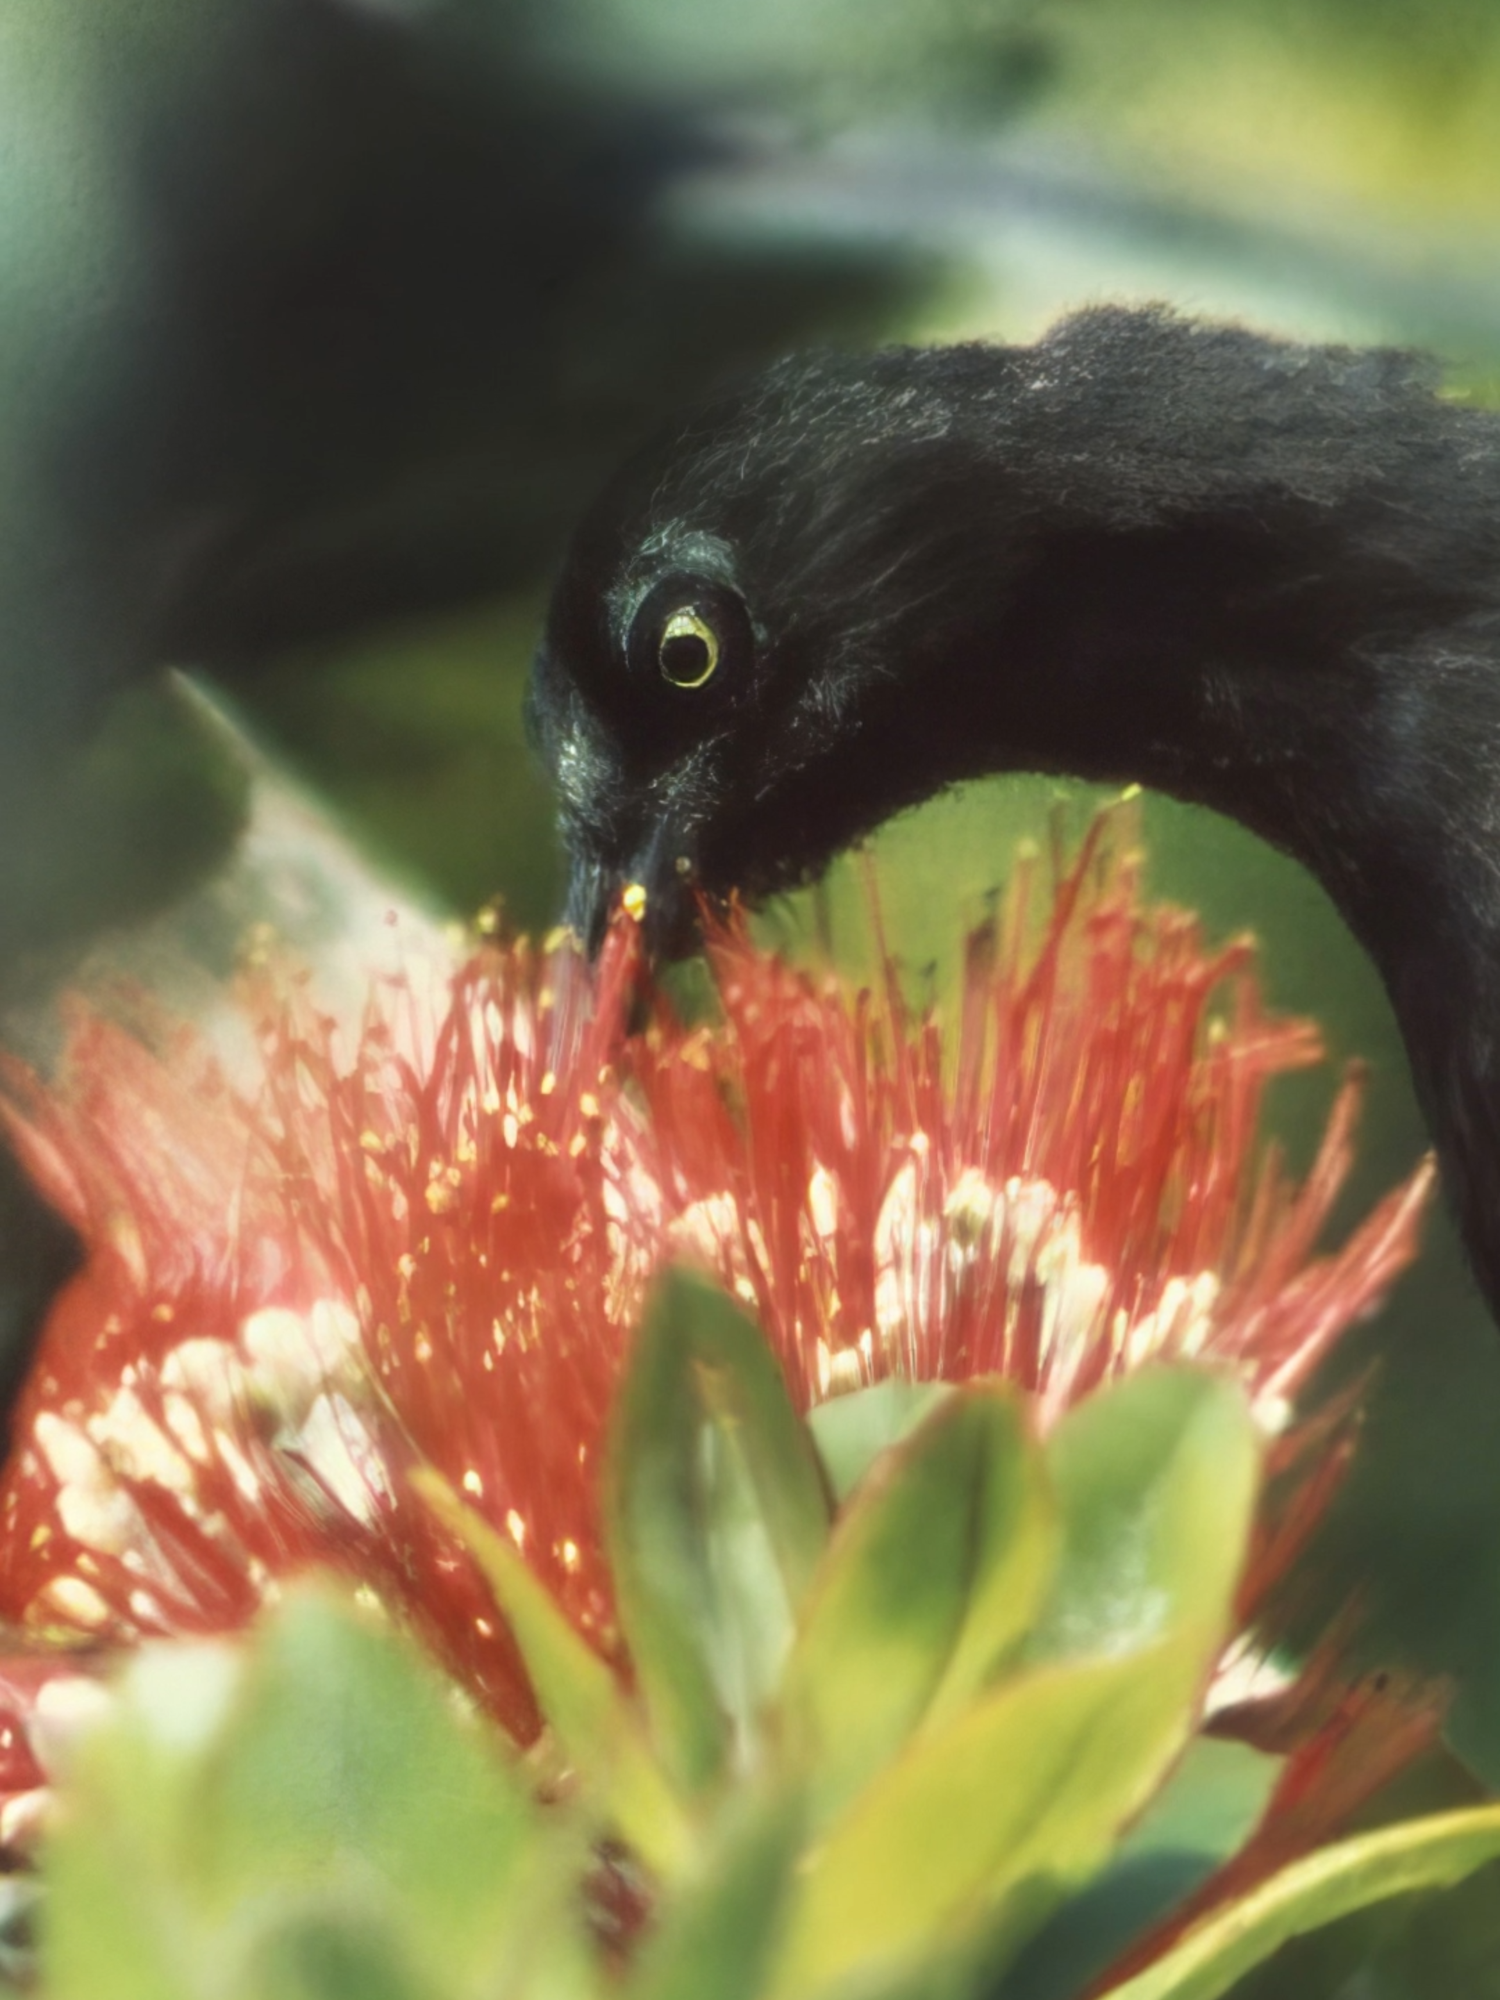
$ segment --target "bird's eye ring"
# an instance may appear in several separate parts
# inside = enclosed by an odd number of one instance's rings
[[[719,637],[711,624],[689,606],[682,606],[671,613],[662,626],[657,648],[657,662],[662,677],[676,688],[690,690],[704,686],[718,670],[721,653]]]
[[[624,661],[634,681],[638,699],[649,689],[655,689],[654,715],[676,713],[682,727],[697,726],[689,719],[717,714],[719,697],[741,698],[752,688],[756,641],[746,604],[738,591],[722,579],[674,571],[660,578],[635,605],[624,639]]]

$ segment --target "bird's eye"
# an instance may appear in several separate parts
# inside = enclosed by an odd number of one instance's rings
[[[659,579],[635,605],[625,640],[624,656],[639,696],[649,685],[660,691],[659,699],[675,705],[686,694],[707,701],[696,692],[713,686],[714,713],[720,693],[739,699],[752,685],[757,642],[747,607],[740,593],[721,579],[679,570]],[[694,704],[685,704],[680,712],[685,727],[690,714],[701,713]]]
[[[663,678],[678,688],[695,689],[705,685],[717,670],[721,651],[719,639],[712,626],[690,607],[680,607],[665,620],[657,650],[657,661]]]

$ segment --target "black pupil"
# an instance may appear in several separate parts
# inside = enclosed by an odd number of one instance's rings
[[[685,633],[669,636],[662,641],[659,651],[659,660],[663,672],[668,679],[679,684],[694,682],[703,676],[709,661],[709,648],[704,638],[696,634]]]

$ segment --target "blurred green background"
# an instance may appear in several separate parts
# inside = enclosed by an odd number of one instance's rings
[[[797,299],[763,328],[763,349],[836,330],[848,339],[1030,338],[1061,310],[1097,299],[1156,299],[1307,338],[1423,344],[1443,356],[1455,394],[1500,396],[1500,7],[1490,0],[767,0],[569,0],[536,12],[496,6],[383,8],[415,35],[442,35],[450,16],[534,40],[548,63],[605,97],[660,91],[737,134],[735,154],[674,181],[668,199],[677,240],[801,273]],[[558,533],[549,512],[500,594],[470,576],[437,601],[229,648],[210,673],[262,741],[323,795],[380,864],[461,912],[499,892],[519,925],[549,924],[561,881],[547,793],[522,737],[520,695]],[[0,256],[6,259],[0,504],[15,529],[0,574],[18,600],[16,548],[45,548],[76,488],[38,490],[38,439],[84,383],[107,386],[123,297],[150,299],[165,280],[112,166],[108,122],[182,89],[211,105],[216,76],[206,27],[233,7],[13,0],[0,57]],[[1445,1218],[1435,1217],[1422,1264],[1355,1345],[1380,1365],[1361,1458],[1314,1559],[1328,1598],[1359,1590],[1375,1650],[1455,1680],[1454,1746],[1500,1785],[1500,1340],[1478,1301]],[[5,978],[17,993],[58,978],[82,942],[166,902],[232,845],[240,790],[181,706],[149,680],[128,692],[16,823],[0,883]],[[1213,817],[1151,797],[1145,813],[1153,888],[1201,911],[1212,933],[1256,932],[1271,1002],[1320,1020],[1334,1061],[1364,1056],[1373,1072],[1359,1168],[1340,1227],[1414,1164],[1425,1143],[1384,994],[1326,900],[1300,869]],[[886,915],[905,961],[951,971],[960,937],[1023,835],[1041,830],[1058,788],[1022,779],[974,787],[894,824],[877,843]],[[1416,1932],[1387,1918],[1282,1961],[1259,1991],[1360,1996],[1500,1994],[1500,1885],[1489,1879]],[[1281,1093],[1276,1118],[1295,1158],[1305,1159],[1332,1089],[1332,1073]],[[828,898],[837,948],[861,963],[857,898],[846,870]],[[689,283],[647,299],[668,320],[708,310]],[[811,911],[793,904],[769,919],[793,943],[812,936]],[[670,378],[630,404],[621,431],[672,395]],[[617,323],[604,313],[592,336],[607,355]],[[545,432],[533,445],[539,493],[549,460]],[[263,137],[268,158],[287,142],[273,123]]]

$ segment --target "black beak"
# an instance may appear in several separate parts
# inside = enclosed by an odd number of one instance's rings
[[[615,872],[596,856],[575,852],[571,858],[564,922],[581,944],[590,961],[596,957],[604,939],[610,913],[619,892],[619,885]]]
[[[627,863],[610,862],[591,851],[573,851],[565,919],[592,960],[602,946],[612,914],[624,898],[642,923],[646,952],[652,960],[684,958],[697,948],[699,911],[693,854],[678,830],[664,823],[656,828]]]

